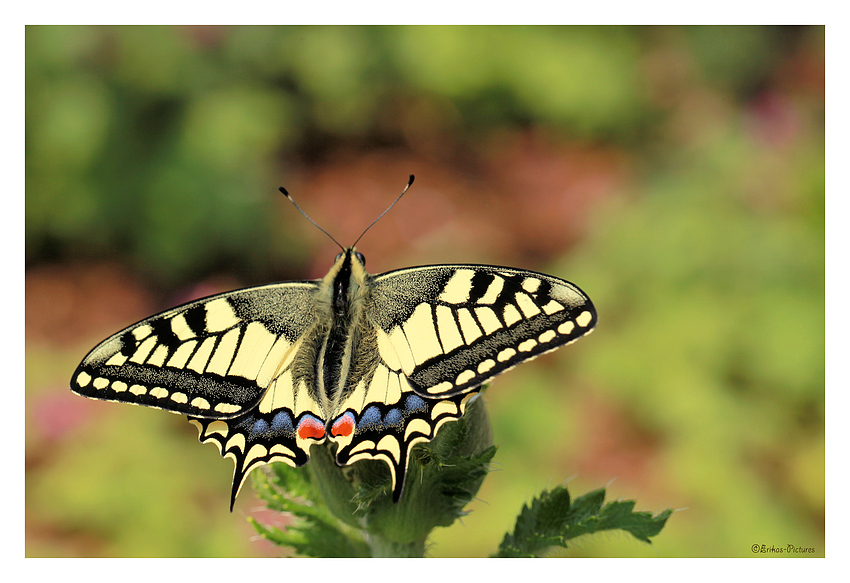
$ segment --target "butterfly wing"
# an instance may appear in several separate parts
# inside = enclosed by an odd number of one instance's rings
[[[187,415],[199,428],[201,442],[214,441],[223,456],[234,458],[235,466],[231,504],[250,469],[259,464],[280,460],[299,467],[308,461],[310,444],[324,439],[324,422],[319,397],[315,393],[315,369],[310,363],[314,356],[309,343],[319,334],[314,296],[321,285],[317,282],[300,282],[269,285],[226,293],[192,302],[146,319],[108,338],[88,354],[72,376],[71,390],[86,397],[142,405]]]
[[[509,268],[469,265],[446,265],[403,269],[374,277],[363,329],[365,337],[352,353],[352,370],[356,372],[337,410],[339,414],[332,425],[331,438],[338,443],[337,462],[342,465],[362,459],[382,459],[390,465],[395,499],[400,498],[411,448],[418,442],[432,440],[442,423],[460,418],[481,385],[505,370],[576,340],[592,330],[598,318],[590,299],[573,284],[544,274]]]

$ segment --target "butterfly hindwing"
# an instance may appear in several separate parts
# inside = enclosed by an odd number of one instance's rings
[[[314,441],[324,440],[324,425],[313,415],[305,412],[297,419],[293,414],[292,409],[281,407],[273,412],[264,414],[253,410],[241,416],[224,421],[189,417],[189,421],[199,429],[200,439],[203,443],[212,442],[217,446],[222,456],[233,458],[234,470],[231,493],[231,511],[237,495],[250,471],[257,466],[278,461],[296,467],[304,465],[309,459],[309,449]],[[305,436],[305,432],[313,431]]]

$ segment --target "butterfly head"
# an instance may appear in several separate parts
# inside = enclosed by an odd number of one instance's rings
[[[343,251],[336,255],[334,262],[337,264],[342,261],[349,262],[353,261],[358,262],[361,268],[365,268],[365,256],[354,247],[350,247],[343,250]]]

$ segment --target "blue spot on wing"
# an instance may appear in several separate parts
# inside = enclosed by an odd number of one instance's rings
[[[362,412],[357,428],[360,430],[375,430],[380,429],[381,423],[381,418],[380,409],[375,405],[371,405]]]
[[[254,422],[253,426],[251,427],[250,432],[253,435],[259,435],[268,432],[269,425],[266,421],[262,419],[258,419],[258,420]]]
[[[417,395],[411,393],[407,395],[405,402],[405,408],[406,412],[413,412],[423,410],[427,408],[426,401]]]
[[[403,421],[403,416],[400,410],[396,408],[393,408],[385,415],[384,420],[384,425],[399,426]]]
[[[286,411],[281,411],[276,414],[272,420],[271,427],[275,433],[294,433],[294,429],[291,415]]]

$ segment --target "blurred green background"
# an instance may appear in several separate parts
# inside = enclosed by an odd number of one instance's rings
[[[809,547],[824,555],[824,31],[817,27],[27,27],[26,36],[26,554],[30,556],[274,556],[280,552],[256,539],[244,516],[284,525],[287,519],[264,512],[248,486],[230,515],[227,511],[232,462],[219,457],[181,416],[76,397],[67,386],[73,368],[98,341],[132,322],[188,299],[243,286],[323,276],[338,250],[276,191],[283,184],[314,219],[346,245],[401,191],[410,173],[417,179],[409,194],[359,244],[372,272],[430,263],[481,262],[540,270],[575,282],[592,297],[600,314],[599,328],[587,339],[498,378],[485,393],[497,443],[496,465],[462,523],[435,531],[429,550],[432,556],[471,557],[491,554],[526,500],[566,480],[575,496],[607,484],[610,498],[635,499],[640,510],[678,509],[651,547],[620,534],[590,537],[571,549],[570,556],[752,557],[752,544]]]

